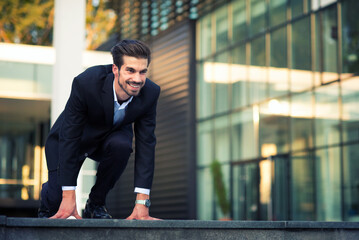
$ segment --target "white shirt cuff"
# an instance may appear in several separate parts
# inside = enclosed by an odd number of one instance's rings
[[[141,188],[137,187],[135,187],[134,192],[136,193],[140,193],[148,195],[150,195],[150,189]]]
[[[64,191],[69,190],[76,190],[76,186],[62,186],[62,190]]]

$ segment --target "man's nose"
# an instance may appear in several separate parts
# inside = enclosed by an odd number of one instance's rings
[[[141,78],[140,73],[136,73],[134,77],[133,76],[133,81],[138,82],[142,81],[141,80]]]

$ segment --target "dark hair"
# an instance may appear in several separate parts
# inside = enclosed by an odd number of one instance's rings
[[[150,64],[151,58],[151,52],[148,46],[144,43],[138,40],[124,39],[126,40],[122,40],[112,47],[111,52],[113,59],[113,63],[120,69],[123,64],[123,55],[139,58],[143,58],[148,60],[148,65]]]

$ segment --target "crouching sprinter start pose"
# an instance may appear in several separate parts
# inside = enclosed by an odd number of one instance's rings
[[[153,178],[156,138],[154,133],[156,122],[156,108],[161,88],[146,77],[151,58],[150,49],[143,42],[136,40],[122,40],[111,49],[114,64],[110,65],[93,66],[73,79],[71,93],[64,110],[58,118],[50,131],[45,147],[48,171],[48,182],[43,184],[41,194],[41,205],[37,216],[44,218],[67,218],[71,216],[81,218],[76,209],[76,199],[75,192],[79,171],[86,157],[93,159],[99,163],[96,176],[96,181],[90,192],[83,218],[112,218],[105,206],[106,197],[122,174],[133,151],[132,147],[133,131],[135,135],[135,170],[134,191],[137,195],[132,214],[126,219],[156,219],[149,216],[149,209],[150,203],[149,196]]]

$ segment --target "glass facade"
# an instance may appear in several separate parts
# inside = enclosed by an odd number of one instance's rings
[[[48,64],[8,61],[0,60],[0,83],[1,87],[0,94],[0,199],[15,200],[40,200],[40,195],[41,185],[47,178],[47,170],[44,149],[44,144],[49,128],[51,85],[52,66]],[[12,215],[4,210],[10,207],[4,204],[0,204],[0,211]],[[19,203],[18,208],[24,207]],[[38,207],[36,202],[33,207]]]
[[[200,16],[197,22],[197,180],[198,187],[197,210],[198,219],[209,220],[223,217],[216,195],[216,189],[211,171],[211,163],[215,160],[220,161],[228,200],[231,204],[231,218],[238,220],[303,220],[326,221],[358,221],[359,217],[359,112],[358,108],[359,96],[359,53],[358,49],[359,37],[355,9],[359,9],[359,2],[354,0],[335,1],[313,0],[298,1],[276,0],[232,0]]]

